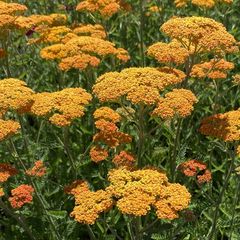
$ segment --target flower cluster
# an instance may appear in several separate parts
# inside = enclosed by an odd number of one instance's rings
[[[235,74],[233,77],[233,81],[236,85],[240,85],[240,74]]]
[[[119,154],[115,155],[113,159],[112,160],[112,161],[115,165],[117,167],[130,167],[130,168],[134,166],[136,160],[134,156],[130,153],[125,151],[121,151]]]
[[[237,111],[231,111],[221,114],[216,114],[212,116],[204,118],[201,123],[201,125],[199,131],[203,134],[208,136],[215,137],[227,142],[230,141],[236,141],[240,140],[240,110],[235,110]]]
[[[179,64],[183,64],[189,56],[190,54],[188,50],[182,46],[180,42],[174,41],[173,41],[169,43],[158,42],[154,44],[148,48],[147,53],[148,55],[154,58],[159,62],[161,63],[172,64],[172,63]]]
[[[4,193],[3,188],[0,187],[0,197],[4,196]]]
[[[95,111],[93,115],[94,115],[95,123],[96,127],[99,131],[94,135],[93,140],[96,145],[91,148],[90,152],[90,156],[92,160],[92,161],[97,162],[105,160],[108,156],[108,151],[105,149],[112,148],[116,148],[117,146],[131,142],[132,140],[131,136],[120,131],[119,130],[116,124],[116,123],[120,121],[121,118],[119,114],[115,111],[108,107],[101,107]],[[100,147],[101,143],[105,145],[105,147]]]
[[[197,102],[197,98],[196,97],[190,90],[184,89],[173,89],[173,91],[167,93],[164,98],[160,98],[157,106],[154,110],[152,114],[156,116],[158,116],[164,119],[167,119],[172,118],[175,116],[182,117],[182,118],[186,117],[190,115],[193,109],[193,105]]]
[[[196,160],[190,160],[180,164],[178,168],[185,176],[191,177],[196,176],[197,180],[198,183],[201,184],[211,181],[212,177],[211,178],[211,173],[207,168],[206,164],[203,163]]]
[[[76,38],[80,36],[88,36],[96,38],[105,39],[106,37],[106,33],[104,29],[101,25],[97,24],[93,25],[89,24],[85,25],[81,24],[83,25],[76,26],[72,30],[70,27],[64,26],[44,27],[40,27],[34,30],[40,35],[36,38],[33,38],[29,39],[29,44],[44,43],[54,44],[61,43],[65,44],[66,43],[70,40],[74,38]]]
[[[72,121],[76,118],[82,117],[84,114],[84,106],[88,104],[92,99],[91,95],[81,88],[67,88],[61,91],[51,93],[47,92],[39,93],[34,95],[34,102],[31,108],[31,112],[38,116],[44,116],[48,118],[51,123],[61,127],[70,125]]]
[[[25,82],[18,79],[10,78],[8,79],[4,79],[0,81],[0,109],[1,113],[5,113],[9,110],[13,110],[19,113],[23,113],[28,112],[33,102],[34,91],[27,87]]]
[[[100,58],[106,57],[110,55],[114,55],[118,60],[125,62],[129,60],[129,56],[127,51],[121,48],[116,48],[114,43],[112,43],[106,40],[94,37],[86,36],[80,36],[78,37],[74,37],[65,43],[66,44],[61,43],[52,45],[48,47],[43,48],[40,53],[41,57],[48,60],[60,60],[59,68],[64,71],[70,70],[70,69],[74,68],[83,70],[88,67],[97,67],[100,63]]]
[[[122,213],[125,214],[137,216],[142,216],[147,214],[151,209],[151,207],[155,207],[158,218],[163,219],[174,219],[179,217],[178,212],[187,208],[190,202],[191,195],[190,194],[185,187],[179,184],[175,184],[169,183],[165,174],[155,169],[147,169],[131,171],[126,168],[118,168],[110,171],[108,177],[110,184],[105,190],[100,190],[93,192],[88,189],[86,183],[82,181],[76,181],[67,188],[67,192],[74,195],[76,204],[71,215],[77,221],[84,224],[94,224],[100,213],[107,211],[115,204]]]
[[[30,169],[29,168],[26,172],[27,175],[32,176],[41,177],[45,175],[46,173],[46,167],[44,165],[43,161],[39,160],[34,163],[34,167]]]
[[[15,22],[16,27],[23,30],[28,30],[32,29],[37,32],[42,30],[43,29],[50,27],[62,25],[67,22],[67,16],[63,14],[59,14],[53,13],[55,14],[45,15],[38,15],[36,14],[28,16],[21,16],[16,19]]]
[[[9,198],[9,201],[12,207],[18,209],[20,208],[27,203],[28,203],[32,202],[33,198],[32,195],[34,191],[33,187],[29,185],[23,184],[18,187],[12,190],[11,189],[11,193],[12,197]]]
[[[18,17],[16,16],[26,11],[27,9],[28,8],[24,5],[16,3],[9,3],[2,1],[0,1],[0,31],[1,35],[0,38],[5,37],[5,33],[9,30],[17,27],[15,25],[15,19]]]
[[[120,72],[112,72],[106,73],[101,76],[97,79],[96,83],[93,88],[93,91],[102,102],[118,102],[124,97],[132,103],[134,104],[143,103],[147,105],[151,105],[155,104],[159,101],[160,97],[160,91],[164,90],[168,86],[182,82],[182,81],[185,76],[177,73],[173,70],[168,72],[161,69],[154,68],[148,67],[142,68],[129,68],[125,69]]]
[[[20,128],[20,124],[19,123],[12,120],[4,120],[0,119],[0,141],[2,141],[8,138],[9,137],[10,137],[17,133]]]
[[[76,10],[79,11],[88,11],[94,13],[96,12],[100,14],[101,16],[106,17],[110,17],[122,9],[129,10],[131,9],[130,5],[126,3],[122,0],[82,0],[77,6]]]
[[[97,218],[99,217],[100,213],[104,212],[108,210],[112,207],[113,203],[113,201],[110,194],[103,190],[99,190],[95,192],[91,191],[90,190],[85,182],[79,181],[75,181],[72,185],[67,188],[67,192],[74,195],[75,199],[75,205],[76,205],[70,215],[70,216],[75,218],[75,220],[81,223],[86,224],[94,224]]]
[[[191,195],[190,194],[185,187],[179,184],[175,184],[169,183],[167,178],[165,174],[155,169],[147,169],[132,171],[130,171],[124,168],[121,168],[110,171],[108,178],[110,182],[110,186],[106,188],[107,192],[111,193],[114,198],[117,199],[116,205],[123,214],[126,214],[138,216],[146,215],[151,208],[151,206],[155,207],[158,218],[163,219],[173,219],[178,217],[178,211],[182,210],[188,207],[190,200]]]
[[[174,2],[176,6],[177,7],[179,8],[184,7],[190,2],[194,5],[199,6],[197,7],[209,8],[213,8],[216,4],[221,3],[229,4],[233,3],[233,0],[190,0],[192,1],[186,0],[175,0]]]
[[[9,177],[16,175],[18,172],[16,168],[15,168],[11,165],[7,163],[0,163],[0,183],[6,182],[7,181]]]
[[[193,67],[190,75],[193,77],[203,78],[207,77],[211,79],[223,79],[227,77],[227,71],[229,71],[233,69],[234,68],[234,64],[223,59],[212,59],[208,62],[204,62],[199,64],[194,65]]]
[[[192,17],[174,17],[169,20],[162,25],[161,29],[165,34],[181,43],[182,46],[193,53],[203,53],[208,52],[225,53],[238,51],[238,47],[236,45],[236,41],[232,35],[228,33],[225,27],[220,23],[212,19],[203,17],[198,17],[194,16]]]

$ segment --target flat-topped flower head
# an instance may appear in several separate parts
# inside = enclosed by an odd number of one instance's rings
[[[211,173],[207,168],[206,164],[203,163],[194,159],[193,160],[189,160],[180,164],[178,167],[179,170],[186,176],[191,177],[196,176],[197,180],[198,183],[201,184],[207,182],[209,182],[211,179]]]
[[[98,38],[87,36],[80,36],[78,37],[74,37],[70,40],[65,43],[67,44],[58,44],[52,45],[48,47],[43,48],[40,53],[41,57],[48,60],[59,60],[61,61],[59,65],[61,70],[68,70],[72,68],[77,68],[77,61],[80,61],[80,63],[88,63],[86,66],[96,66],[100,63],[100,59],[108,56],[113,55],[118,59],[123,62],[129,61],[129,56],[127,51],[121,48],[116,48],[114,43]],[[83,71],[84,67],[79,68]],[[76,62],[74,66],[74,61]],[[82,64],[79,66],[83,66]]]
[[[32,186],[24,184],[23,184],[18,187],[12,190],[11,189],[11,193],[12,197],[9,198],[9,201],[12,207],[18,209],[20,208],[27,203],[31,203],[33,199],[32,195],[33,195],[34,190]]]
[[[199,78],[205,78],[207,77],[211,79],[223,79],[227,77],[227,72],[233,69],[234,68],[234,64],[223,59],[212,59],[208,62],[204,62],[199,64],[196,64],[194,65],[190,74],[192,77]]]
[[[97,79],[96,83],[93,88],[93,93],[103,102],[118,102],[124,97],[132,103],[134,104],[143,103],[147,105],[152,105],[158,102],[160,97],[160,91],[164,90],[168,86],[179,83],[184,80],[172,73],[167,73],[155,68],[146,67],[144,68],[129,68],[125,69],[120,72],[111,72],[104,74]]]
[[[127,4],[122,0],[82,0],[77,6],[76,10],[79,11],[88,11],[92,13],[97,13],[104,17],[110,17],[122,9],[129,10],[129,5]]]
[[[212,116],[204,118],[201,123],[201,125],[199,131],[203,134],[208,136],[215,137],[227,142],[237,141],[240,140],[240,110],[235,110],[237,111],[231,111],[221,114],[216,114]]]
[[[18,122],[11,120],[4,120],[0,119],[0,141],[2,141],[16,134],[20,129],[20,124]]]
[[[39,31],[40,31],[49,27],[60,26],[66,23],[67,19],[67,16],[63,14],[57,14],[43,15],[33,14],[35,15],[25,16],[21,16],[17,18],[16,18],[15,22],[14,22],[17,28],[25,30],[29,30],[33,28],[34,26],[34,31],[38,32]]]
[[[78,194],[83,194],[85,192],[89,191],[89,187],[87,182],[82,180],[75,180],[75,181],[68,185],[64,188],[64,192],[68,194],[74,195],[74,196]]]
[[[200,17],[192,16],[194,17],[174,17],[169,20],[161,26],[161,30],[167,35],[173,39],[175,39],[181,43],[183,47],[184,47],[188,50],[194,49],[194,52],[209,52],[226,53],[236,51],[239,49],[234,45],[236,45],[236,41],[232,35],[228,33],[225,27],[220,23],[210,18]]]
[[[92,161],[98,163],[102,161],[106,160],[106,159],[108,156],[108,151],[105,149],[101,147],[97,146],[93,146],[90,150],[90,157]]]
[[[16,175],[18,173],[17,169],[10,164],[6,163],[0,163],[0,183],[6,182],[8,179],[9,178],[12,176]]]
[[[101,107],[97,109],[96,109],[93,115],[95,120],[102,119],[115,123],[119,122],[121,118],[121,116],[117,112],[112,109],[108,107]]]
[[[193,105],[198,101],[196,97],[190,90],[184,89],[173,89],[173,91],[167,93],[164,98],[160,98],[156,108],[154,110],[152,114],[156,116],[160,117],[164,119],[169,119],[174,117],[175,116],[184,118],[190,115],[193,110]]]
[[[136,161],[135,155],[134,157],[131,153],[130,153],[126,151],[122,151],[118,154],[113,157],[112,161],[115,165],[117,167],[133,167]]]
[[[194,5],[202,8],[208,8],[208,9],[212,8],[218,4],[232,4],[233,2],[233,0],[175,0],[174,2],[177,8],[178,6],[178,8],[186,6],[187,4],[191,2],[193,6]]]
[[[93,24],[86,24],[88,25],[81,24],[73,29],[73,33],[74,33],[79,36],[84,36],[84,35],[93,37],[103,39],[105,39],[107,35],[105,30],[103,26],[99,24],[91,25]]]
[[[28,112],[33,102],[33,98],[34,92],[29,88],[27,86],[25,82],[18,79],[10,78],[8,79],[4,79],[0,81],[0,110],[3,111],[13,110],[19,113],[23,113]]]
[[[183,64],[189,56],[189,51],[181,45],[182,44],[176,41],[171,41],[173,42],[167,43],[159,42],[155,43],[148,48],[147,53],[150,56],[154,58],[159,62],[161,63],[172,64],[172,63],[179,64]]]
[[[0,15],[4,14],[11,15],[17,15],[17,14],[25,12],[27,9],[28,8],[24,5],[16,3],[9,3],[2,1],[0,1]]]
[[[32,168],[27,170],[26,173],[26,174],[30,176],[41,177],[45,175],[46,173],[46,168],[42,160],[39,160],[35,162],[33,167]]]
[[[165,174],[161,172],[156,169],[146,169],[131,171],[126,168],[120,168],[118,169],[114,169],[109,172],[108,180],[110,181],[110,185],[105,189],[117,200],[116,205],[122,213],[130,215],[139,216],[145,215],[150,211],[151,207],[155,207],[158,218],[163,219],[173,219],[178,217],[178,212],[188,207],[190,200],[191,196],[185,187],[179,184],[173,184],[169,183],[167,178]],[[162,208],[163,205],[168,207],[166,208]]]
[[[47,92],[35,94],[34,98],[34,102],[31,109],[32,113],[38,116],[44,116],[48,118],[51,123],[60,126],[69,126],[74,119],[82,117],[84,114],[85,107],[92,99],[91,95],[81,88],[67,88],[61,91],[51,93],[47,93]]]
[[[84,191],[77,194],[75,194],[75,206],[73,210],[70,215],[72,217],[78,222],[84,224],[94,224],[97,219],[98,219],[100,214],[108,210],[112,207],[113,203],[113,201],[110,194],[107,192],[103,190],[99,190],[95,192],[93,192],[89,190],[90,191]]]

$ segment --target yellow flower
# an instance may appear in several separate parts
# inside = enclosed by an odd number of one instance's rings
[[[104,74],[98,78],[96,83],[93,88],[93,93],[103,102],[115,102],[120,101],[120,99],[124,97],[132,103],[134,104],[143,103],[147,105],[151,105],[157,103],[160,97],[160,91],[162,91],[168,86],[175,84],[180,83],[183,79],[173,73],[161,71],[161,69],[159,69],[148,67],[143,68],[128,68],[121,71],[120,73],[116,72],[111,72]]]
[[[108,210],[112,207],[113,203],[113,201],[110,194],[102,190],[99,190],[95,192],[91,192],[90,190],[88,191],[80,192],[77,194],[75,194],[75,205],[76,205],[70,215],[70,216],[75,218],[76,221],[83,224],[94,224],[98,217],[99,217],[100,213],[104,212]]]
[[[9,110],[14,110],[18,112],[19,113],[23,113],[28,112],[33,102],[33,97],[34,93],[31,89],[27,87],[25,82],[18,79],[10,78],[8,79],[4,79],[0,81],[0,110],[5,112]]]
[[[182,118],[189,116],[193,110],[193,106],[197,101],[197,99],[195,95],[189,90],[185,89],[173,89],[173,91],[166,94],[165,97],[160,99],[157,106],[154,110],[152,114],[160,117],[164,119],[172,118],[176,115],[179,117],[184,117]]]
[[[14,15],[20,13],[21,13],[27,10],[27,7],[24,5],[16,3],[8,3],[1,1],[0,2],[0,15],[5,14],[10,15]]]
[[[203,78],[207,77],[213,79],[223,79],[227,77],[227,71],[231,70],[234,68],[234,64],[223,59],[212,59],[208,62],[204,62],[199,64],[194,65],[193,67],[190,75],[193,77]]]
[[[34,102],[31,109],[32,113],[38,116],[44,116],[48,117],[50,122],[58,126],[66,126],[70,125],[72,121],[76,118],[82,117],[84,114],[84,106],[88,104],[92,99],[91,95],[81,88],[67,88],[59,92],[47,93],[47,92],[35,94],[34,98]]]
[[[235,110],[237,111],[231,111],[221,114],[216,114],[212,116],[204,118],[201,123],[201,125],[199,131],[203,134],[208,136],[215,137],[227,142],[229,141],[231,142],[240,140],[240,110]]]
[[[0,119],[0,141],[2,141],[8,138],[17,133],[20,128],[20,124],[14,121],[10,120],[5,120],[7,121]]]
[[[93,115],[95,120],[99,119],[103,119],[107,121],[109,121],[115,123],[119,122],[121,118],[121,117],[117,112],[112,109],[108,107],[101,107],[99,108],[95,111]]]
[[[183,64],[189,56],[189,51],[183,47],[180,43],[176,41],[171,41],[173,42],[167,43],[159,42],[154,44],[148,48],[147,53],[149,56],[154,57],[157,61],[161,63],[165,63],[169,64],[174,63],[179,64]]]
[[[194,17],[174,17],[169,20],[161,26],[161,30],[167,35],[173,39],[175,39],[181,43],[183,47],[184,47],[188,50],[194,49],[194,53],[199,52],[220,52],[220,53],[224,52],[226,53],[236,51],[239,49],[235,46],[236,41],[232,35],[228,33],[225,27],[220,23],[210,18],[200,17],[192,16]]]

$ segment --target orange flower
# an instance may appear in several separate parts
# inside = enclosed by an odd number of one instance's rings
[[[121,118],[121,116],[115,111],[108,107],[101,107],[99,108],[95,111],[93,115],[94,115],[94,119],[105,119],[103,120],[109,121],[115,123],[119,122]]]
[[[223,114],[216,114],[212,116],[204,118],[201,123],[201,125],[199,131],[203,134],[208,136],[215,137],[227,142],[230,141],[236,141],[240,140],[240,110],[235,110],[237,111],[233,111],[227,112]]]
[[[119,154],[114,157],[112,161],[117,167],[121,167],[125,166],[128,167],[132,167],[134,165],[135,161],[135,157],[131,154],[125,151],[121,151]]]
[[[5,14],[11,15],[15,15],[19,13],[22,13],[27,10],[27,7],[24,5],[16,3],[8,3],[1,1],[0,2],[0,15]]]
[[[77,180],[75,181],[69,185],[64,188],[64,191],[65,193],[73,195],[82,194],[87,191],[89,191],[89,188],[87,182],[81,180]]]
[[[182,210],[188,207],[190,200],[191,195],[190,194],[185,187],[179,184],[174,184],[168,183],[168,180],[165,174],[160,172],[155,169],[147,169],[132,171],[130,171],[125,168],[118,168],[120,169],[115,169],[109,172],[108,178],[110,182],[110,186],[106,188],[106,191],[112,194],[112,195],[117,201],[116,205],[122,213],[127,214],[138,216],[146,215],[153,205],[157,210],[157,214],[158,218],[165,219],[173,219],[178,217],[178,211]]]
[[[0,197],[4,196],[4,193],[3,188],[0,187]]]
[[[108,56],[113,55],[121,61],[125,62],[129,60],[129,56],[127,51],[120,48],[116,48],[114,44],[108,41],[98,38],[86,36],[80,36],[78,37],[74,37],[68,41],[64,44],[58,44],[52,45],[48,47],[43,48],[40,53],[41,57],[48,60],[58,60],[62,61],[58,66],[63,70],[67,70],[71,69],[71,63],[75,64],[74,63],[74,59],[80,61],[80,69],[82,70],[88,66],[92,66],[96,67],[100,63],[100,59]],[[73,65],[73,68],[77,68],[78,64]]]
[[[78,11],[88,11],[93,13],[95,12],[99,13],[104,17],[110,17],[114,14],[118,12],[123,4],[123,1],[117,0],[103,0],[99,1],[93,0],[84,0],[79,3],[76,9]]]
[[[6,53],[4,49],[0,48],[0,59],[5,57],[6,55]]]
[[[95,192],[87,191],[82,192],[75,195],[75,205],[76,205],[70,215],[70,216],[75,218],[75,220],[83,224],[94,224],[98,217],[99,217],[100,213],[104,212],[108,210],[112,207],[113,203],[113,201],[110,194],[102,190],[99,190]]]
[[[77,34],[79,36],[84,36],[82,35],[90,36],[95,38],[99,38],[104,39],[106,38],[106,33],[103,26],[98,24],[93,25],[89,24],[85,25],[82,24],[77,27],[73,29],[73,33]]]
[[[143,103],[147,105],[152,105],[158,102],[160,95],[160,91],[162,91],[168,86],[182,82],[180,81],[184,80],[177,76],[173,73],[167,73],[155,68],[146,67],[144,68],[128,68],[121,71],[120,73],[116,72],[110,72],[104,74],[98,78],[96,83],[93,88],[93,91],[102,102],[116,102],[124,97],[132,103],[135,104]]]
[[[46,173],[46,167],[44,165],[43,161],[39,160],[40,161],[36,161],[34,164],[34,167],[30,169],[29,168],[26,172],[27,175],[32,176],[41,177],[45,175]]]
[[[236,45],[236,41],[232,35],[228,33],[225,27],[220,23],[212,19],[203,17],[198,17],[195,16],[191,17],[176,17],[172,18],[162,25],[161,30],[166,34],[173,39],[175,39],[182,44],[182,46],[193,53],[217,52],[226,53],[231,52],[238,51],[238,48],[234,45]]]
[[[183,163],[179,165],[178,169],[185,175],[190,177],[195,176],[197,177],[197,181],[200,185],[201,184],[205,182],[209,182],[211,179],[211,173],[207,168],[206,164],[200,162],[196,160],[190,160],[188,161]]]
[[[19,113],[23,113],[28,112],[33,102],[33,97],[34,93],[31,89],[27,87],[25,82],[18,79],[10,78],[8,79],[4,79],[0,81],[0,101],[1,111],[15,110]]]
[[[20,124],[17,122],[10,120],[5,120],[7,121],[0,119],[0,141],[2,141],[8,138],[9,137],[10,137],[17,133],[20,128]]]
[[[82,117],[84,114],[84,106],[88,104],[92,99],[91,95],[81,88],[67,88],[61,91],[50,93],[39,93],[34,96],[34,104],[32,105],[31,112],[38,116],[44,116],[48,117],[50,122],[58,126],[66,126],[70,125],[72,121],[76,118]]]
[[[12,207],[17,209],[22,207],[24,204],[32,202],[33,198],[32,195],[34,191],[33,187],[29,185],[24,184],[12,190],[11,189],[11,193],[12,197],[9,198],[9,201]]]
[[[108,151],[103,148],[102,148],[98,146],[95,146],[91,148],[90,152],[90,156],[92,161],[97,163],[102,161],[105,160],[108,156]]]
[[[17,169],[16,169],[11,165],[7,163],[0,163],[0,183],[6,182],[7,181],[9,177],[16,175],[18,173]]]
[[[172,118],[176,115],[179,117],[186,117],[190,115],[193,109],[193,103],[194,105],[197,101],[197,100],[196,96],[189,90],[183,89],[173,89],[173,91],[166,94],[164,98],[160,98],[157,106],[154,110],[152,114],[160,117],[164,119]]]
[[[174,63],[179,64],[183,64],[189,56],[189,51],[182,46],[181,43],[180,43],[176,41],[173,41],[169,43],[158,42],[154,44],[148,48],[147,53],[148,55],[155,58],[158,62],[163,63],[169,64]]]
[[[231,62],[226,61],[223,59],[212,59],[208,62],[204,62],[199,64],[194,65],[191,72],[191,76],[194,77],[203,78],[207,77],[213,79],[222,79],[227,77],[227,71],[231,70],[234,68],[234,64]]]

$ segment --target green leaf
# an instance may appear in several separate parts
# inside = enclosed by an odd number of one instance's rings
[[[67,215],[67,211],[61,210],[51,210],[47,211],[48,214],[49,215],[58,219],[62,219],[66,217]]]

